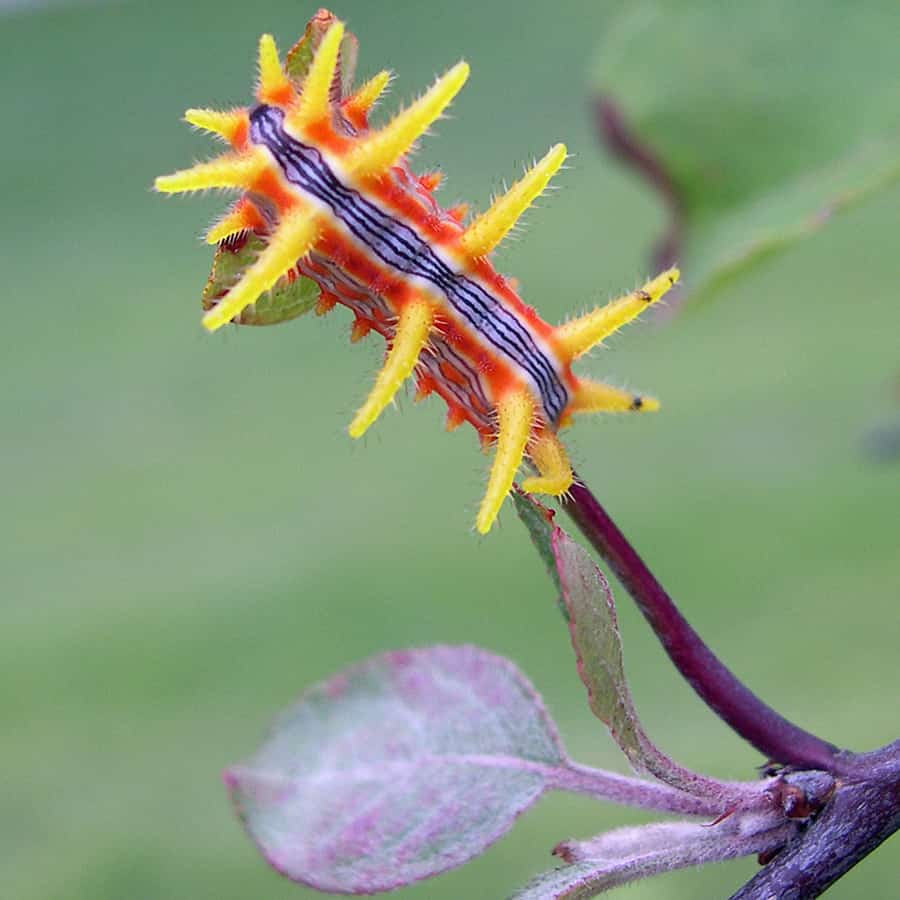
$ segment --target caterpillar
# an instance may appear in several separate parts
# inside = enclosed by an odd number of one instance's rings
[[[524,459],[536,470],[521,483],[524,491],[560,496],[570,488],[574,475],[558,433],[577,413],[657,410],[658,401],[573,374],[572,363],[664,295],[680,276],[673,267],[627,295],[553,328],[519,297],[515,283],[495,271],[490,255],[565,162],[567,147],[558,143],[485,211],[468,221],[465,206],[443,209],[433,197],[441,177],[435,173],[415,176],[406,159],[419,139],[442,114],[469,77],[469,65],[460,61],[383,128],[369,128],[369,114],[392,77],[384,70],[355,90],[347,88],[356,42],[332,14],[320,9],[283,65],[271,34],[259,39],[256,104],[246,109],[187,109],[187,122],[228,142],[231,152],[155,180],[155,190],[172,194],[219,187],[241,193],[234,206],[205,236],[224,253],[247,235],[259,242],[260,250],[239,272],[221,296],[209,298],[201,324],[211,332],[230,322],[247,322],[254,305],[296,278],[310,279],[318,289],[317,313],[325,313],[339,303],[353,312],[353,341],[374,330],[386,340],[386,358],[371,391],[349,426],[349,435],[358,439],[370,428],[408,378],[415,377],[417,399],[435,393],[446,402],[448,430],[467,421],[494,455],[486,490],[474,523],[481,534],[489,531]]]

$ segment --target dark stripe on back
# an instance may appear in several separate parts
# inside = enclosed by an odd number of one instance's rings
[[[478,283],[448,266],[413,229],[386,213],[358,192],[348,188],[337,179],[316,148],[304,145],[286,133],[282,127],[283,113],[275,107],[259,106],[251,112],[251,140],[269,148],[289,182],[328,206],[349,231],[386,265],[398,271],[427,281],[446,297],[453,309],[484,339],[531,377],[538,386],[545,411],[553,422],[557,421],[568,400],[567,392],[552,363],[538,346],[530,332],[516,316]]]

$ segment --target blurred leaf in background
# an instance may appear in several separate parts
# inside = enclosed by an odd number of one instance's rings
[[[705,0],[674,4],[655,0],[641,0],[626,7],[605,32],[594,56],[593,77],[599,126],[608,143],[629,161],[638,164],[664,194],[672,215],[669,233],[662,243],[660,265],[670,265],[676,255],[688,275],[685,289],[693,298],[710,297],[756,264],[820,228],[836,215],[900,179],[900,79],[897,75],[898,6],[889,0],[855,4],[770,1],[734,5]]]

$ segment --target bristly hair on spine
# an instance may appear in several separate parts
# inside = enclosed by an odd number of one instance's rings
[[[680,277],[672,268],[629,294],[555,328],[542,320],[493,267],[489,256],[566,160],[566,146],[557,144],[488,209],[466,224],[465,208],[441,209],[433,195],[441,178],[436,174],[414,175],[406,159],[418,140],[442,114],[470,76],[468,63],[458,62],[417,100],[377,131],[369,128],[368,115],[391,78],[384,70],[354,91],[344,90],[356,42],[332,14],[321,9],[283,65],[271,35],[260,37],[256,105],[229,110],[188,109],[186,121],[227,141],[231,152],[156,180],[155,189],[168,194],[212,188],[233,189],[241,194],[227,215],[208,232],[207,240],[222,247],[248,234],[262,240],[262,251],[205,313],[202,324],[211,332],[235,320],[271,289],[300,276],[313,280],[319,289],[317,311],[323,314],[339,303],[354,312],[353,341],[377,331],[387,343],[385,363],[348,430],[357,439],[370,428],[407,378],[415,377],[417,400],[435,392],[448,404],[447,429],[468,421],[494,454],[488,485],[475,522],[478,532],[488,532],[525,458],[537,472],[521,484],[527,492],[562,495],[572,486],[572,470],[557,432],[581,412],[656,411],[657,400],[574,375],[571,363],[661,298]]]

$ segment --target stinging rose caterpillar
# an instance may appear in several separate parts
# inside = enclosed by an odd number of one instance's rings
[[[495,271],[489,256],[564,163],[567,148],[558,143],[486,211],[467,222],[465,207],[442,209],[434,199],[439,174],[414,175],[406,159],[418,139],[437,120],[469,77],[468,64],[457,63],[417,100],[377,131],[368,127],[368,115],[390,80],[385,70],[353,91],[350,86],[357,42],[329,12],[320,9],[282,65],[272,36],[260,38],[256,105],[225,111],[189,109],[186,121],[227,141],[232,152],[156,180],[156,190],[171,194],[219,187],[240,192],[239,200],[206,236],[218,248],[213,274],[204,296],[203,325],[212,332],[227,323],[256,324],[285,320],[309,309],[312,287],[317,312],[325,313],[340,303],[353,312],[352,340],[376,331],[387,341],[386,359],[371,392],[348,428],[357,439],[373,424],[407,378],[415,377],[418,398],[436,393],[448,404],[447,429],[467,421],[495,454],[486,490],[475,523],[479,532],[489,531],[525,457],[537,472],[521,484],[526,491],[560,496],[571,486],[572,470],[557,432],[581,412],[655,411],[657,401],[574,375],[571,363],[659,299],[679,278],[675,268],[661,274],[639,289],[558,327],[550,326],[519,298],[512,282]]]

